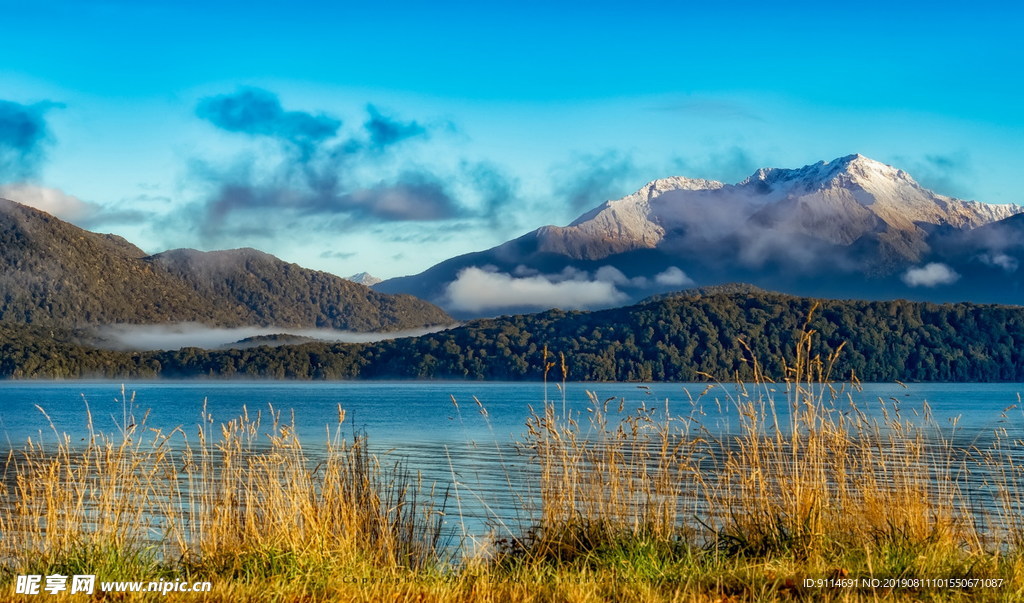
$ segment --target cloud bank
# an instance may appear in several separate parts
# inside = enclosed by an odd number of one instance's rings
[[[40,210],[84,228],[92,228],[102,224],[139,222],[146,218],[145,213],[135,210],[110,208],[86,201],[57,189],[25,183],[0,185],[0,198],[5,198]]]
[[[1009,273],[1015,272],[1019,268],[1019,263],[1017,259],[1002,252],[983,253],[978,257],[984,264],[998,267]]]
[[[558,274],[542,274],[525,266],[518,266],[511,274],[474,266],[461,270],[455,280],[445,289],[448,307],[458,311],[481,312],[505,308],[564,309],[587,309],[613,306],[627,302],[630,297],[619,288],[647,289],[653,285],[646,277],[628,277],[614,266],[602,266],[593,273],[568,267]],[[695,283],[678,267],[670,267],[653,278],[658,286],[687,286]]]
[[[500,308],[551,308],[576,309],[610,305],[624,301],[627,297],[615,288],[613,283],[604,281],[566,280],[558,282],[550,280],[543,275],[516,277],[506,273],[492,272],[471,266],[459,272],[457,279],[447,286],[447,296],[453,309],[472,312],[478,312]]]
[[[673,266],[655,276],[655,280],[658,285],[676,287],[687,287],[692,286],[696,283],[680,269]]]
[[[173,350],[189,347],[208,349],[250,347],[255,344],[231,345],[237,342],[252,337],[274,335],[290,335],[329,342],[346,343],[367,343],[407,337],[413,337],[443,330],[449,327],[434,327],[392,332],[356,332],[325,329],[298,329],[269,327],[213,328],[193,323],[179,323],[164,325],[110,325],[98,328],[97,333],[104,341],[100,343],[108,348],[128,351]]]

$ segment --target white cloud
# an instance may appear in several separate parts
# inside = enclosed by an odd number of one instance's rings
[[[920,286],[929,287],[952,284],[960,278],[960,274],[956,272],[946,264],[931,262],[922,267],[914,267],[907,270],[901,277],[904,283],[911,287],[916,287]]]
[[[524,277],[537,275],[541,272],[539,270],[520,264],[513,270],[513,274],[517,277]],[[493,272],[498,270],[495,267],[492,271]]]
[[[613,266],[607,265],[599,268],[594,275],[595,280],[603,282],[609,282],[621,286],[629,286],[639,288],[645,288],[649,286],[648,278],[640,277],[636,277],[630,278]]]
[[[1015,272],[1019,266],[1018,260],[1015,258],[1004,253],[994,253],[990,254],[986,253],[979,256],[982,262],[988,265],[998,266],[1007,272]]]
[[[655,276],[655,280],[659,285],[668,286],[674,286],[681,287],[694,285],[696,283],[689,277],[678,267],[672,266]]]
[[[5,198],[40,210],[67,221],[76,222],[89,220],[99,213],[99,206],[86,202],[74,196],[69,195],[58,189],[45,187],[24,183],[0,185],[0,198]]]
[[[89,229],[104,224],[134,224],[144,221],[148,216],[138,210],[119,207],[105,207],[99,204],[86,201],[55,188],[44,187],[28,183],[0,184],[0,198],[5,198],[42,211],[83,228]]]
[[[605,280],[587,280],[585,272],[575,270],[557,275],[536,275],[518,278],[508,274],[484,270],[477,267],[470,267],[461,271],[455,281],[448,285],[447,294],[451,309],[473,312],[479,312],[493,309],[523,307],[543,309],[555,307],[566,309],[578,309],[612,305],[624,302],[628,297],[618,290],[613,282]]]
[[[629,282],[629,279],[621,271],[614,267],[606,265],[598,269],[595,273],[595,279],[602,282],[607,282],[615,284],[625,284]]]

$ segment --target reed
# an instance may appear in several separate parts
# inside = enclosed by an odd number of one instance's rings
[[[1001,428],[986,446],[962,441],[956,425],[939,425],[925,402],[912,410],[897,400],[878,400],[876,408],[859,408],[851,395],[858,383],[835,384],[830,377],[836,358],[812,355],[814,331],[803,330],[779,384],[765,377],[752,357],[754,383],[711,384],[682,416],[670,413],[669,403],[644,405],[624,418],[612,420],[607,400],[592,399],[585,415],[559,415],[551,401],[528,420],[527,446],[540,470],[539,521],[520,538],[507,541],[493,556],[499,565],[546,564],[603,567],[610,558],[633,563],[637,554],[654,555],[659,566],[673,568],[683,582],[722,562],[776,566],[761,577],[783,585],[808,577],[903,578],[974,578],[1000,575],[1020,589],[1019,561],[1024,497],[1020,442],[1012,442]],[[703,404],[729,405],[736,423],[725,429],[704,424]],[[740,591],[751,594],[750,583]]]
[[[95,574],[109,580],[149,580],[164,576],[219,576],[244,582],[274,576],[304,576],[334,572],[339,568],[368,567],[397,571],[425,570],[444,559],[441,526],[445,497],[421,484],[400,464],[383,468],[359,433],[347,439],[340,434],[344,413],[339,407],[339,424],[324,448],[308,454],[295,434],[294,421],[284,421],[279,411],[246,415],[216,426],[206,413],[191,437],[182,427],[167,433],[146,426],[146,417],[128,420],[117,436],[99,434],[90,427],[88,441],[78,445],[63,435],[51,446],[32,441],[9,455],[5,467],[4,507],[0,513],[0,551],[7,574]]]

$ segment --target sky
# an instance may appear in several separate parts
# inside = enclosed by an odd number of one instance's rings
[[[298,264],[343,275],[367,271],[384,278],[417,273],[449,257],[493,246],[546,224],[564,224],[602,202],[629,194],[655,178],[677,175],[737,182],[761,167],[795,167],[857,153],[900,167],[938,193],[993,203],[1024,203],[1024,114],[1020,105],[1024,84],[1024,7],[1015,3],[871,2],[512,2],[288,2],[0,0],[0,196],[33,205],[90,230],[121,234],[150,254],[181,246],[207,250],[254,247]]]

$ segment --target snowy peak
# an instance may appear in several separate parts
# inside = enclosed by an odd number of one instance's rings
[[[575,226],[592,219],[605,210],[614,210],[623,209],[627,206],[647,206],[652,200],[670,192],[677,191],[715,190],[728,186],[718,181],[680,177],[669,177],[667,178],[657,179],[648,183],[638,191],[621,199],[608,201],[581,216],[572,222],[569,226]]]
[[[1024,211],[1017,205],[992,205],[950,198],[922,188],[907,172],[856,153],[830,161],[823,161],[796,169],[762,168],[738,184],[730,185],[715,181],[677,177],[656,180],[622,199],[606,202],[564,227],[548,226],[535,231],[540,251],[562,254],[577,259],[595,260],[628,251],[672,246],[695,247],[734,238],[740,241],[767,241],[775,237],[818,241],[826,245],[849,246],[859,241],[872,240],[885,249],[884,253],[915,261],[929,250],[925,240],[932,228],[971,229]],[[747,255],[754,256],[765,251],[761,244]]]
[[[794,169],[763,168],[736,184],[680,177],[656,179],[621,199],[606,201],[565,226],[546,226],[494,248],[453,258],[416,275],[386,281],[377,287],[382,291],[412,293],[448,306],[463,316],[490,315],[495,312],[556,306],[564,308],[601,307],[690,285],[704,286],[734,282],[751,283],[767,289],[812,296],[980,301],[1019,304],[1024,298],[1024,207],[955,199],[924,188],[902,169],[855,154]],[[511,302],[504,290],[521,292],[523,301]],[[503,291],[486,299],[477,292],[494,289]]]
[[[365,271],[345,277],[346,280],[369,287],[370,287],[383,281],[383,280]]]
[[[853,154],[830,161],[823,161],[796,169],[778,168],[762,168],[736,186],[742,187],[747,186],[791,186],[800,185],[810,190],[830,184],[844,184],[852,182],[868,182],[881,180],[902,181],[912,185],[917,185],[906,173],[892,166],[882,163],[859,154]]]

